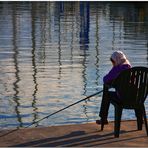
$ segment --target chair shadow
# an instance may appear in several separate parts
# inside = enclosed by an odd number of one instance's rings
[[[59,137],[55,137],[42,139],[29,142],[23,143],[17,145],[13,145],[10,147],[26,147],[30,146],[31,147],[54,147],[59,146],[70,147],[84,145],[88,145],[95,146],[94,143],[96,142],[100,142],[104,141],[98,145],[108,144],[114,142],[109,140],[116,139],[114,140],[118,142],[119,140],[119,138],[114,138],[114,132],[112,132],[107,134],[99,135],[100,131],[95,132],[91,133],[86,133],[83,131],[74,131],[76,132],[71,132],[70,134]],[[138,130],[126,131],[122,131],[121,129],[120,134],[131,132],[134,132]],[[135,138],[129,138],[125,140],[133,139]]]

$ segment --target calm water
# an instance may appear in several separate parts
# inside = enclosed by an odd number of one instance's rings
[[[10,128],[23,127],[48,115],[66,106],[98,91],[102,90],[102,79],[111,67],[109,59],[112,52],[120,48],[127,56],[134,67],[140,65],[148,67],[148,3],[113,3],[71,2],[21,2],[15,3],[1,2],[0,5],[0,128]],[[68,109],[49,118],[33,126],[42,126],[91,122],[97,120],[99,111],[102,93],[100,95],[92,98]],[[125,112],[122,118],[127,119],[135,118],[133,111],[129,114]],[[114,114],[113,106],[110,107],[109,120],[113,120]],[[148,101],[145,103],[147,112],[148,112]]]

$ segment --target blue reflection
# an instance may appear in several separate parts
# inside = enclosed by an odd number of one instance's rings
[[[60,13],[63,13],[64,11],[64,2],[60,1],[62,2],[59,2],[59,7]]]
[[[89,2],[80,2],[80,43],[79,41],[80,45],[80,49],[86,50],[90,47],[88,47],[89,41]]]

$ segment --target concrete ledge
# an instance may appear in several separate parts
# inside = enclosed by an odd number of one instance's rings
[[[95,146],[104,147],[148,147],[148,139],[145,128],[144,123],[143,126],[143,130],[139,131],[137,129],[137,125],[136,121],[122,121],[121,126],[120,138],[114,138],[114,122],[109,122],[109,124],[105,126],[103,131],[100,131],[100,126],[93,123],[82,124],[72,125],[57,126],[45,127],[35,128],[21,129],[8,135],[4,136],[1,135],[5,134],[9,131],[0,131],[0,146],[6,147],[10,146],[17,147],[15,146],[23,147],[21,146],[34,147],[36,146],[41,147],[93,147],[97,147]]]

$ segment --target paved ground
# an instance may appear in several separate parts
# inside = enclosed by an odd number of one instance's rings
[[[6,147],[10,146],[17,147],[15,146],[23,147],[21,146],[34,147],[36,146],[41,147],[93,147],[115,147],[113,146],[120,147],[148,147],[148,138],[146,134],[145,126],[143,124],[143,130],[141,131],[137,131],[136,122],[137,121],[123,121],[121,124],[121,128],[120,137],[118,138],[114,138],[114,122],[111,122],[107,125],[105,127],[103,131],[100,131],[100,126],[99,126],[94,123],[82,124],[78,125],[73,125],[55,126],[43,128],[36,128],[22,129],[12,133],[8,135],[2,136],[5,133],[9,131],[0,131],[0,146]]]

